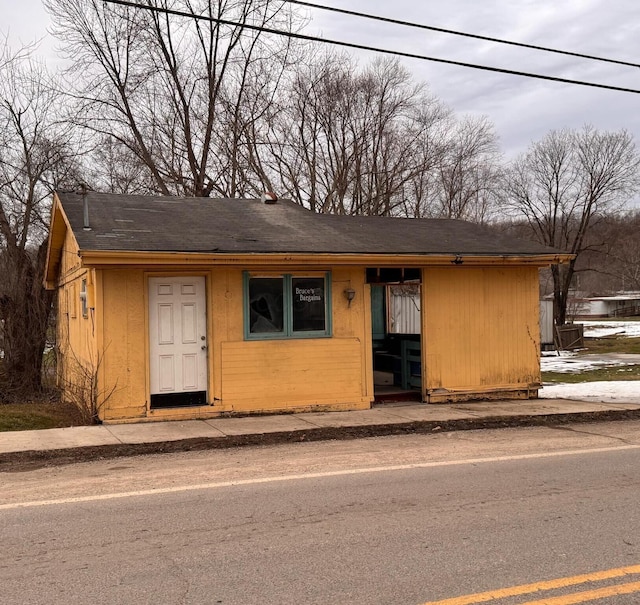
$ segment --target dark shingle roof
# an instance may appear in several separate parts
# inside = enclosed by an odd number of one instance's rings
[[[413,219],[315,214],[287,200],[268,205],[260,200],[117,195],[88,192],[87,197],[91,230],[83,230],[83,197],[79,194],[60,192],[58,196],[81,250],[112,251],[138,251],[248,253],[329,253],[362,254],[460,254],[486,256],[518,256],[555,254],[559,251],[535,243],[500,234],[486,227],[464,221],[445,219]]]

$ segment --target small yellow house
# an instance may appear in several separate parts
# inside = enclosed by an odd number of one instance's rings
[[[391,379],[427,403],[483,398],[534,398],[540,385],[538,291],[538,269],[570,258],[555,250],[495,233],[487,228],[462,221],[318,215],[288,201],[134,196],[90,192],[54,194],[45,283],[57,292],[58,380],[64,396],[91,408],[103,423],[212,417],[217,415],[319,410],[348,410],[369,408]],[[411,334],[399,334],[389,325],[388,284],[409,284],[418,297],[418,325]]]

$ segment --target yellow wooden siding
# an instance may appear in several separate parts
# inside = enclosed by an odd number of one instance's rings
[[[457,267],[453,268],[428,268],[423,271],[422,301],[423,309],[423,362],[425,366],[425,385],[427,393],[437,390],[485,393],[493,390],[534,388],[540,380],[539,349],[538,274],[537,268],[472,268]]]
[[[235,267],[201,268],[207,284],[209,406],[193,409],[148,411],[149,390],[147,277],[166,273],[129,268],[87,270],[80,265],[74,240],[67,236],[62,257],[59,284],[61,296],[58,314],[60,351],[66,351],[66,362],[73,356],[98,365],[98,397],[109,397],[100,413],[104,421],[167,418],[172,415],[199,417],[220,413],[318,409],[355,409],[369,407],[373,397],[371,322],[369,296],[364,267],[326,267],[331,273],[332,336],[328,338],[244,341],[243,269]],[[422,305],[423,351],[423,387],[431,400],[446,399],[449,393],[485,394],[506,389],[531,389],[539,380],[538,273],[535,267],[435,267],[423,269]],[[79,294],[83,277],[89,281],[89,299],[94,307],[86,319],[81,316]],[[67,381],[73,379],[70,362],[61,369]],[[353,289],[356,295],[350,306],[343,291]],[[304,267],[287,267],[286,273],[305,272]],[[260,271],[278,271],[278,267],[262,267]],[[170,275],[184,274],[172,267]]]
[[[305,339],[303,340],[243,342],[228,342],[222,344],[222,403],[236,410],[257,411],[283,409],[316,405],[349,404],[361,404],[366,394],[362,379],[362,342],[357,339]]]
[[[207,282],[209,399],[212,413],[232,411],[275,411],[281,409],[347,409],[369,407],[373,394],[370,365],[371,337],[363,269],[341,268],[332,274],[332,314],[333,338],[260,341],[245,341],[243,317],[243,271],[236,269],[219,269],[205,272]],[[101,406],[100,417],[107,422],[147,417],[148,377],[147,277],[157,273],[146,273],[141,269],[106,269],[97,271],[95,282],[96,328],[89,335],[103,352],[98,358],[99,396],[108,399]],[[350,306],[344,294],[346,288],[356,289],[356,297]],[[163,419],[168,411],[160,410],[151,414]],[[195,418],[204,415],[201,409],[193,412]]]
[[[100,386],[102,397],[109,397],[104,404],[101,416],[106,420],[140,417],[146,415],[147,408],[146,403],[148,365],[147,360],[146,299],[144,274],[142,270],[103,270],[101,275],[102,339],[103,357],[101,361],[102,368]]]
[[[67,231],[64,237],[57,285],[58,289],[57,324],[57,380],[64,399],[79,404],[91,394],[94,362],[97,356],[94,315],[91,309],[83,316],[80,296],[83,280],[87,281],[87,290],[93,296],[93,284],[94,272],[82,267],[77,253],[78,249],[74,237]]]
[[[213,374],[210,378],[210,383],[213,389],[213,394],[216,401],[222,402],[221,382],[216,378],[222,375],[222,344],[226,342],[241,340],[243,332],[243,316],[242,312],[243,298],[243,280],[241,271],[220,269],[213,271],[209,288],[210,296],[210,302],[208,306],[208,318],[210,334],[209,339],[209,367],[213,369]]]
[[[243,293],[243,271],[231,269],[214,269],[211,279],[210,330],[210,367],[214,370],[211,379],[215,403],[226,411],[271,411],[296,408],[305,409],[315,406],[356,409],[369,406],[373,398],[373,383],[370,377],[371,335],[363,268],[339,268],[331,273],[332,338],[244,341]],[[346,288],[356,289],[356,296],[350,306],[344,294]],[[285,272],[296,273],[296,269],[289,269]]]

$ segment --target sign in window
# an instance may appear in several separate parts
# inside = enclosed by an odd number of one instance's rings
[[[326,327],[325,314],[325,280],[322,278],[304,278],[292,277],[292,296],[293,300],[292,317],[292,328],[294,332],[325,331]]]

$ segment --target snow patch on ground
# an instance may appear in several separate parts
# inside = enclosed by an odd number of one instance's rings
[[[544,352],[541,359],[541,368],[543,372],[554,372],[579,374],[584,371],[601,368],[617,368],[616,374],[620,380],[574,383],[545,384],[539,392],[539,398],[558,398],[597,402],[615,402],[640,403],[640,381],[625,380],[625,372],[632,370],[627,366],[640,364],[640,355],[628,354],[604,354],[600,355],[584,354],[580,355],[575,351]],[[617,335],[627,337],[640,337],[640,321],[584,321],[584,336],[593,338]]]
[[[584,337],[598,338],[608,336],[619,335],[627,337],[640,337],[640,321],[583,321],[584,329]]]
[[[539,397],[553,399],[558,398],[597,402],[617,402],[640,403],[640,381],[622,381],[610,381],[590,382],[571,384],[561,384],[545,385],[539,392]]]
[[[578,353],[571,351],[559,351],[561,352],[543,353],[541,360],[541,370],[544,372],[579,373],[587,370],[611,367],[622,367],[640,363],[640,356],[632,355],[578,355]]]
[[[578,373],[587,370],[610,367],[623,367],[629,365],[640,364],[640,356],[629,354],[606,354],[602,355],[580,354],[574,351],[555,351],[551,352],[542,352],[541,367],[542,371],[555,372]],[[584,336],[593,338],[617,335],[624,337],[640,337],[640,321],[584,321]]]

